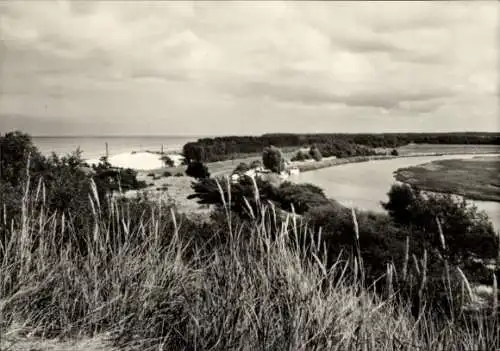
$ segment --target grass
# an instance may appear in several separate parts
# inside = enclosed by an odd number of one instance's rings
[[[225,224],[211,233],[190,230],[174,211],[152,202],[133,223],[130,207],[110,199],[111,213],[105,214],[95,194],[90,196],[93,210],[93,226],[76,230],[67,216],[46,212],[40,199],[44,186],[40,183],[38,191],[26,192],[23,199],[22,218],[18,223],[3,219],[2,225],[10,223],[9,236],[0,250],[0,310],[2,317],[0,335],[14,326],[20,330],[43,338],[62,337],[70,338],[108,335],[107,343],[128,350],[419,350],[493,349],[500,347],[499,329],[487,313],[478,313],[463,323],[456,322],[457,316],[442,320],[426,309],[416,319],[412,316],[410,304],[398,293],[397,276],[407,280],[416,279],[421,297],[426,285],[426,257],[408,260],[403,270],[388,264],[386,293],[381,294],[365,284],[363,260],[359,250],[345,260],[338,260],[331,266],[327,266],[320,232],[312,232],[295,215],[288,215],[279,226],[271,219],[277,215],[272,207],[261,206],[262,213],[246,224],[236,222],[228,210]],[[73,239],[62,245],[59,241],[62,232],[70,233]],[[356,215],[353,210],[353,224],[356,229]],[[83,249],[77,244],[83,242]]]
[[[498,170],[500,166],[500,158],[496,157],[478,157],[471,159],[441,160],[432,162],[412,167],[398,169],[396,172],[396,180],[417,186],[421,189],[431,191],[458,194],[474,200],[500,201],[500,178]]]
[[[407,156],[415,154],[463,154],[478,153],[478,154],[485,153],[483,154],[492,153],[500,153],[500,145],[486,145],[464,144],[459,145],[457,144],[409,144],[404,146],[397,148],[399,155],[403,156]],[[391,149],[387,150],[390,151]]]

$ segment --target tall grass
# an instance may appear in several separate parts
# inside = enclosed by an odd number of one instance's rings
[[[225,199],[226,226],[222,232],[202,233],[189,229],[176,213],[159,202],[148,204],[142,213],[130,213],[130,205],[110,198],[104,212],[95,188],[88,198],[93,210],[92,226],[76,229],[68,215],[48,212],[45,207],[43,181],[34,188],[28,186],[24,195],[21,221],[10,222],[9,236],[0,250],[0,308],[3,332],[13,327],[46,337],[85,335],[90,336],[106,332],[110,334],[110,342],[129,350],[484,350],[500,347],[497,317],[478,312],[458,323],[453,317],[443,321],[423,307],[427,265],[426,259],[413,256],[415,269],[411,266],[408,251],[402,273],[390,263],[386,271],[386,294],[379,294],[366,284],[358,239],[356,253],[329,266],[320,231],[313,232],[292,213],[279,223],[274,207],[261,204],[256,191],[257,213],[248,205],[254,219],[247,224],[233,220],[230,208],[231,198]],[[399,293],[398,274],[406,281],[417,280],[421,306],[417,319],[413,316],[411,303]],[[354,229],[357,225],[356,213],[352,211]],[[70,239],[61,244],[62,233]]]

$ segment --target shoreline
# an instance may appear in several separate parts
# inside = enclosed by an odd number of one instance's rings
[[[170,157],[176,164],[181,163],[183,156],[176,152],[168,151],[163,153],[154,151],[144,150],[146,151],[132,151],[115,154],[108,157],[108,161],[113,167],[124,168],[130,168],[139,172],[144,171],[150,171],[159,170],[166,168],[164,163],[161,159],[162,155]],[[98,164],[100,158],[88,158],[83,161],[91,166],[94,164]]]
[[[405,167],[397,169],[394,173],[395,180],[401,183],[411,186],[415,186],[424,191],[433,193],[455,195],[463,198],[466,200],[470,200],[478,202],[492,202],[500,204],[500,194],[496,194],[490,190],[497,185],[489,183],[484,183],[484,179],[479,178],[468,182],[462,182],[453,175],[457,172],[456,168],[441,169],[444,165],[438,163],[446,160],[438,160],[411,167]],[[435,178],[434,170],[425,167],[438,167],[441,172],[441,177]],[[481,155],[484,157],[499,158],[500,154],[492,154],[490,155]],[[478,176],[477,171],[470,174]],[[468,159],[459,159],[456,161],[465,161]],[[447,175],[442,173],[448,172],[452,172]],[[463,164],[458,171],[462,171]],[[476,187],[471,187],[472,182]],[[491,160],[494,162],[498,162],[498,160]],[[444,185],[442,182],[443,178],[445,181]]]
[[[159,153],[151,153],[142,151],[134,154],[132,152],[123,154],[121,157],[111,156],[110,161],[113,165],[134,168],[138,173],[138,179],[146,181],[147,187],[138,192],[148,192],[153,198],[160,198],[166,201],[173,201],[182,212],[206,212],[201,208],[197,209],[199,207],[195,201],[187,199],[187,196],[192,193],[191,183],[195,180],[183,174],[186,166],[166,167],[159,158]],[[305,173],[336,166],[373,161],[431,156],[458,155],[485,155],[475,152],[452,152],[448,153],[438,152],[430,153],[415,153],[397,156],[387,155],[358,156],[347,158],[326,158],[320,161],[298,162],[291,163],[293,166],[298,167],[301,173]],[[206,164],[213,176],[228,176],[240,162],[249,162],[260,157],[253,155],[247,158],[241,158],[232,160],[215,162]],[[170,173],[170,176],[165,176],[166,171]],[[497,153],[489,155],[500,155]],[[118,165],[116,161],[120,161]]]
[[[318,161],[306,163],[300,165],[294,164],[299,168],[300,172],[307,172],[341,165],[364,162],[372,161],[393,159],[404,158],[421,157],[444,156],[467,155],[488,156],[500,156],[500,153],[483,153],[469,152],[471,153],[463,152],[453,152],[449,153],[422,153],[407,155],[401,155],[397,156],[387,155],[358,156],[347,158],[327,159],[323,164],[322,161]]]

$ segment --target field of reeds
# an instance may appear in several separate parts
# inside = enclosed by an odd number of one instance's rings
[[[500,201],[500,179],[498,171],[500,164],[500,157],[490,156],[488,157],[478,157],[470,159],[446,160],[433,161],[422,165],[398,169],[395,174],[395,178],[399,181],[418,186],[420,189],[437,192],[456,194],[475,200],[494,201]]]
[[[491,350],[500,348],[500,329],[498,325],[496,283],[490,309],[468,312],[462,307],[468,305],[473,296],[465,275],[447,264],[443,281],[450,300],[458,304],[448,311],[438,311],[428,307],[425,299],[427,287],[427,256],[410,258],[407,252],[404,266],[387,265],[387,273],[379,278],[385,288],[381,291],[366,282],[364,265],[359,247],[337,259],[327,257],[321,238],[321,230],[313,231],[293,213],[279,219],[273,207],[260,204],[261,213],[254,213],[253,220],[244,222],[234,219],[227,205],[224,219],[215,224],[191,222],[160,202],[143,204],[139,207],[110,197],[107,204],[100,203],[96,190],[88,196],[93,210],[88,226],[75,227],[70,216],[47,212],[44,203],[44,185],[40,181],[37,186],[27,186],[22,201],[22,215],[19,221],[1,218],[5,233],[0,249],[0,299],[2,350],[16,350],[16,335],[34,335],[43,339],[58,338],[105,338],[109,346],[129,350]],[[353,235],[357,237],[357,219],[353,210]],[[461,289],[451,289],[457,282]]]

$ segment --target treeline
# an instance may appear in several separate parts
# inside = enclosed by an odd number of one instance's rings
[[[280,133],[274,134],[264,134],[261,138],[276,140],[287,140],[294,143],[294,145],[327,143],[333,140],[342,140],[351,143],[373,147],[385,147],[389,148],[402,146],[411,143],[421,144],[425,143],[432,144],[484,144],[500,145],[500,133],[472,132],[452,132],[448,133],[379,133],[375,134],[365,133],[356,134],[336,133],[332,134],[328,133],[322,134],[284,134]]]
[[[500,145],[500,133],[463,132],[465,133],[392,133],[370,134],[345,134],[335,133],[313,134],[265,134],[261,136],[230,136],[199,139],[195,142],[186,143],[183,148],[183,153],[187,161],[215,162],[235,158],[235,155],[258,153],[262,152],[263,148],[271,145],[282,148],[298,147],[316,145],[324,157],[333,156],[341,157],[362,156],[371,155],[375,153],[372,149],[377,147],[394,148],[411,143],[424,144],[487,144]]]

